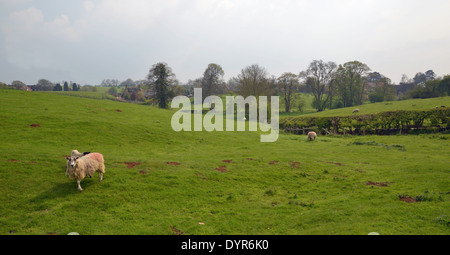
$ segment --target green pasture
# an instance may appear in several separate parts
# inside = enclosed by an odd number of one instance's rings
[[[189,235],[272,234],[276,235],[337,234],[366,235],[370,232],[377,232],[383,235],[450,235],[450,134],[378,136],[319,136],[315,142],[307,142],[304,136],[281,134],[276,143],[260,143],[260,132],[174,132],[171,127],[171,117],[176,110],[163,110],[148,106],[91,98],[71,97],[50,93],[0,90],[0,235],[34,235],[78,233],[85,235],[185,234]],[[65,158],[73,149],[102,153],[105,159],[106,171],[103,182],[98,182],[98,175],[82,180],[83,193],[78,191],[76,182],[65,176]],[[419,101],[406,101],[392,102],[392,107],[415,109],[450,103],[448,97]],[[390,106],[380,102],[372,111]],[[362,114],[368,109],[370,105],[359,106]],[[339,112],[327,111],[319,114],[342,114]]]

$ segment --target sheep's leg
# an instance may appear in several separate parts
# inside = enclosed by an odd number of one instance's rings
[[[99,172],[99,181],[101,182],[103,179],[103,173],[101,172]]]
[[[80,184],[81,182],[81,180],[77,180],[78,189],[80,192],[84,189],[82,189]]]

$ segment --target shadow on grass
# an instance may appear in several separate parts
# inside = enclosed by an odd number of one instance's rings
[[[45,191],[33,198],[29,200],[30,205],[34,207],[36,211],[37,210],[43,210],[47,208],[53,202],[57,200],[66,198],[73,195],[82,194],[77,188],[77,181],[71,181],[69,182],[59,183],[55,185],[46,191]],[[84,190],[90,186],[96,182],[92,179],[86,179],[81,182],[82,189]]]

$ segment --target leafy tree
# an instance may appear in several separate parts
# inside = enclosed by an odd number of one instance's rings
[[[278,89],[282,95],[283,98],[285,103],[285,112],[289,113],[294,103],[295,95],[295,93],[299,86],[299,80],[298,76],[292,73],[288,72],[281,74],[281,76],[277,78],[277,85]]]
[[[39,91],[52,91],[54,86],[54,84],[48,80],[44,79],[40,79],[36,85],[35,86],[36,90]]]
[[[440,81],[437,89],[440,96],[450,96],[450,75],[446,75],[448,76],[444,76],[444,78]]]
[[[64,82],[64,88],[63,86],[64,91],[69,91],[69,87],[67,81]]]
[[[25,90],[26,88],[26,84],[21,81],[17,80],[16,80],[14,81],[13,81],[11,85],[17,90]]]
[[[362,104],[364,98],[365,88],[365,79],[370,69],[367,65],[358,61],[352,61],[339,66],[336,77],[335,82],[336,86],[336,90],[342,101],[344,107],[358,105]],[[371,80],[375,80],[380,78],[381,74],[377,73],[372,73],[369,78]]]
[[[75,83],[73,83],[72,86],[72,90],[75,91],[79,91],[80,90],[80,86]]]
[[[175,76],[170,67],[166,63],[160,62],[152,66],[147,77],[148,80],[155,92],[155,98],[157,103],[160,108],[168,108],[168,102],[170,98],[169,91],[169,87],[176,83]]]
[[[62,91],[63,88],[62,87],[58,82],[54,87],[54,89],[52,90],[57,91]]]

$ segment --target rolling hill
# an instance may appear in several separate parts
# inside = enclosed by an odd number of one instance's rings
[[[302,136],[281,134],[276,143],[260,143],[258,132],[173,132],[170,123],[174,110],[161,110],[153,107],[105,100],[64,96],[48,93],[0,90],[0,234],[57,234],[61,235],[76,231],[81,234],[163,234],[226,234],[350,234],[367,235],[370,231],[382,234],[450,234],[449,221],[450,134],[378,136],[319,137],[317,141],[309,142]],[[64,176],[66,157],[72,149],[102,153],[105,158],[106,171],[103,182],[99,183],[96,175],[81,182],[84,191],[80,193],[76,187],[76,182]],[[364,112],[368,106],[359,107]]]

